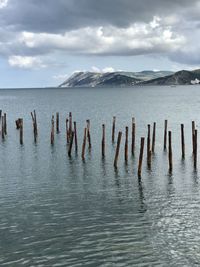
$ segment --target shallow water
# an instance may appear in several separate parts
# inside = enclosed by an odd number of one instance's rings
[[[151,87],[87,89],[54,89],[0,90],[0,107],[7,113],[8,125],[8,135],[5,142],[0,141],[0,266],[141,266],[200,266],[200,260],[200,198],[199,171],[194,171],[193,166],[191,138],[191,121],[195,120],[199,130],[200,86],[183,87]],[[152,123],[157,121],[156,152],[152,160],[152,171],[148,170],[146,164],[146,150],[143,166],[141,183],[137,178],[137,168],[140,137],[146,136],[148,123]],[[78,156],[73,152],[72,159],[68,159],[65,135],[65,118],[70,110],[73,114],[73,118],[77,123],[79,147]],[[125,126],[131,127],[131,119],[134,115],[136,119],[136,157],[129,156],[128,166],[124,164],[124,134]],[[168,162],[167,153],[163,151],[163,127],[165,118],[169,120],[169,128],[172,132],[174,169],[172,175],[168,175]],[[117,172],[113,167],[115,148],[111,141],[112,116],[117,116],[116,131],[123,130],[123,136]],[[82,162],[80,154],[86,118],[91,120],[92,151],[87,150],[85,163]],[[50,140],[51,114],[60,111],[61,133],[55,137],[55,146],[51,147]],[[37,112],[39,132],[39,138],[37,146],[33,143],[32,124],[30,113],[34,108]],[[15,128],[15,121],[19,116],[24,118],[24,146],[19,145],[19,133]],[[185,123],[186,155],[185,161],[181,160],[180,123]],[[106,158],[101,160],[101,126],[104,122],[106,126]]]

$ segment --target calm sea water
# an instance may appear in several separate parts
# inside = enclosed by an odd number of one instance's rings
[[[199,131],[200,109],[200,86],[190,87],[141,87],[116,89],[112,88],[96,89],[46,89],[0,90],[0,108],[7,113],[8,125],[8,135],[5,142],[0,142],[0,266],[122,266],[200,266],[200,197],[199,170],[194,171],[191,144],[191,121],[195,120]],[[147,170],[145,153],[141,183],[137,178],[137,168],[140,137],[146,136],[148,123],[152,123],[157,121],[156,151],[152,161],[152,171]],[[71,159],[68,159],[65,134],[65,119],[70,110],[73,114],[73,118],[77,123],[79,147],[78,157],[74,152]],[[131,127],[131,119],[134,115],[137,127],[136,153],[135,157],[129,156],[128,166],[124,164],[124,134],[125,126]],[[169,128],[172,132],[174,169],[172,175],[168,175],[168,166],[167,153],[163,153],[163,127],[165,118],[169,120]],[[123,134],[118,171],[114,170],[113,163],[115,148],[111,141],[112,116],[117,116],[116,130],[122,130]],[[80,153],[86,119],[91,119],[91,129],[92,149],[90,154],[87,149],[85,164],[81,161]],[[61,133],[56,135],[54,148],[50,144],[51,115],[60,112]],[[39,132],[39,140],[36,146],[33,141],[32,124],[30,113],[34,108],[37,112]],[[181,161],[180,130],[180,123],[185,123],[186,155],[185,161]],[[24,117],[24,146],[19,145],[19,133],[15,128],[15,120],[19,117]],[[101,159],[101,124],[106,123],[106,159]]]

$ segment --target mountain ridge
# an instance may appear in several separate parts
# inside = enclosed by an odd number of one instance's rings
[[[197,84],[199,80],[200,82],[200,69],[195,70],[191,71],[186,70],[182,70],[174,73],[174,74],[163,77],[161,77],[154,79],[142,82],[143,85],[191,85],[192,83],[192,81],[198,81],[196,82]],[[195,85],[195,82],[194,83]]]
[[[101,73],[99,72],[76,72],[61,84],[60,83],[59,87],[108,87],[106,86],[125,87],[139,85],[189,85],[193,80],[196,84],[200,79],[200,68],[192,71],[185,70],[181,70],[177,72],[165,71],[153,71],[149,70],[138,72],[131,72],[121,71]]]

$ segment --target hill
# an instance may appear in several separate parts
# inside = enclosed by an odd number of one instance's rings
[[[129,72],[119,71],[117,72],[107,73],[85,72],[77,72],[75,73],[60,85],[58,86],[61,87],[97,87],[116,86],[120,87],[127,86],[131,86],[142,83],[142,82],[172,74],[172,72],[166,71],[160,71],[156,72],[152,71],[132,72]]]
[[[181,70],[171,75],[150,80],[143,82],[140,84],[147,85],[190,85],[192,80],[198,79],[199,81],[200,79],[200,70],[189,71],[185,70]]]

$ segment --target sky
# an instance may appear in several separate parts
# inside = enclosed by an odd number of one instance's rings
[[[86,71],[109,72],[120,70],[129,71],[156,70],[169,70],[176,71],[182,69],[190,70],[200,68],[200,0],[82,0],[0,0],[0,88],[57,86],[70,76],[74,71]]]

